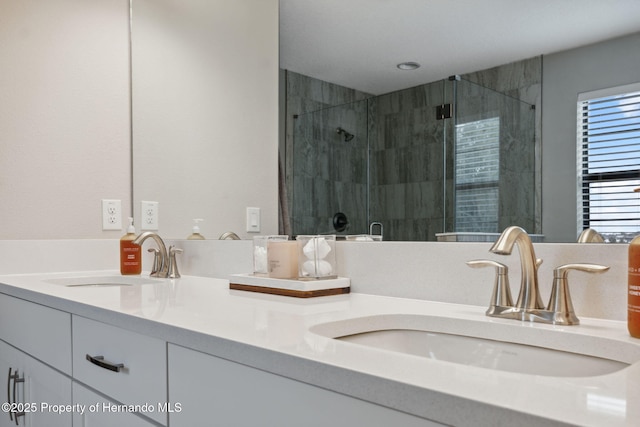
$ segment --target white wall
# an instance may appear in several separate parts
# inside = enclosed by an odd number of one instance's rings
[[[147,27],[149,38],[135,38],[134,73],[139,77],[134,87],[134,106],[136,209],[140,200],[160,201],[160,232],[163,236],[184,237],[191,231],[191,218],[205,218],[203,233],[210,239],[230,229],[245,237],[245,206],[256,206],[262,209],[262,233],[277,233],[278,47],[278,0],[159,1],[135,0],[134,5],[134,31]],[[123,208],[123,226],[132,209],[129,31],[129,0],[1,0],[0,11],[0,239],[119,238],[123,231],[102,231],[101,199],[121,199]],[[154,4],[153,14],[144,14]]]
[[[0,239],[26,239],[116,237],[120,232],[102,232],[100,200],[104,198],[121,199],[125,213],[130,210],[130,153],[128,19],[129,0],[2,0],[0,4]]]
[[[557,242],[575,241],[577,237],[577,196],[578,184],[577,179],[576,136],[577,98],[579,93],[638,82],[640,82],[640,33],[633,35],[559,53],[543,56],[542,127],[542,191],[543,231],[546,241]]]
[[[140,200],[159,201],[161,236],[184,239],[191,232],[192,218],[203,218],[202,233],[206,238],[215,238],[227,231],[233,231],[247,239],[245,207],[260,207],[262,215],[262,234],[277,234],[278,78],[278,0],[136,0],[133,4],[133,56],[134,206],[138,223]]]

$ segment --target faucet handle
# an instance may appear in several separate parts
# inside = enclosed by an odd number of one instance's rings
[[[513,304],[508,276],[508,267],[501,263],[492,260],[488,260],[472,260],[467,262],[467,265],[473,268],[494,267],[496,270],[496,275],[494,281],[494,286],[489,308],[485,314],[489,315],[497,314],[500,310],[499,307],[513,307]]]
[[[180,249],[170,245],[169,250],[169,255],[168,278],[179,278],[181,277],[179,272],[176,258],[176,254],[180,254],[183,253],[183,249]]]
[[[570,295],[568,284],[568,273],[571,269],[591,273],[600,273],[608,271],[610,267],[596,264],[566,264],[554,269],[554,279],[553,286],[549,302],[546,310],[553,313],[552,324],[575,325],[579,324],[579,319],[575,314],[574,309]]]
[[[153,266],[151,271],[150,276],[155,277],[157,276],[162,267],[161,255],[159,250],[155,248],[151,248],[147,251],[152,254],[153,252],[154,256]]]

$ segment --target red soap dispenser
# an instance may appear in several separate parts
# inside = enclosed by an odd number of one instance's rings
[[[141,274],[142,267],[141,256],[141,246],[133,243],[136,237],[135,230],[133,223],[133,218],[129,217],[129,225],[127,229],[127,233],[120,239],[120,269],[122,275],[137,275]]]

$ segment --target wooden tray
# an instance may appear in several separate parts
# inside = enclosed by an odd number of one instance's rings
[[[350,280],[346,278],[342,278],[322,280],[299,280],[277,279],[248,274],[244,275],[232,275],[230,278],[230,289],[278,295],[301,298],[307,298],[325,296],[346,294],[350,293]]]

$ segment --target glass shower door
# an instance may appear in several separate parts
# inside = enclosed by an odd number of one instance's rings
[[[435,240],[435,234],[443,231],[445,206],[444,188],[447,181],[444,166],[446,155],[443,140],[447,120],[437,120],[435,108],[451,100],[447,99],[445,81],[436,82],[378,96],[371,101],[370,145],[371,153],[371,220],[384,224],[384,239],[398,241],[420,241]]]
[[[455,86],[455,119],[453,133],[453,170],[454,232],[482,232],[497,233],[511,225],[519,225],[530,233],[536,233],[536,178],[535,113],[532,105],[492,90],[464,80],[452,81]]]
[[[292,235],[309,234],[368,234],[369,212],[368,183],[369,164],[368,159],[368,101],[364,100],[300,115],[295,118],[293,148],[293,193],[290,202]],[[343,219],[337,214],[344,214]],[[346,216],[346,227],[343,223]]]

